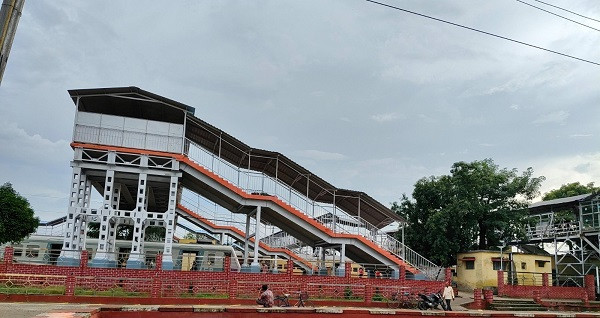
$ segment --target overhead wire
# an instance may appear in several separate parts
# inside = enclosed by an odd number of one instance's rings
[[[570,13],[576,15],[593,21],[600,22],[600,20],[588,17],[564,8],[548,3],[538,0],[532,0],[549,6],[556,8]]]
[[[529,3],[525,2],[521,0],[516,0],[516,1],[521,3],[532,7],[545,12],[561,18],[569,21],[583,26],[600,32],[600,29],[595,28],[590,26],[571,19],[552,12],[539,7]]]
[[[563,53],[545,48],[535,45],[524,42],[499,35],[466,26],[460,24],[437,18],[416,12],[387,4],[372,0],[365,0],[365,1],[393,9],[419,16],[448,24],[462,28],[477,32],[502,39],[516,43],[535,48],[548,52],[552,53],[566,57],[584,62],[595,65],[600,66],[600,63],[581,58]]]

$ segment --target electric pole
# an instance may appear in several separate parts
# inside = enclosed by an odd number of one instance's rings
[[[17,27],[22,11],[25,0],[3,0],[2,6],[0,10],[0,86],[2,81],[3,75],[7,62]]]

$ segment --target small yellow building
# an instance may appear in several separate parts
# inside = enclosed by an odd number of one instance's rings
[[[505,273],[505,282],[509,280],[520,285],[534,285],[541,286],[543,281],[543,273],[549,274],[549,281],[552,282],[553,256],[548,254],[535,254],[519,252],[503,252],[501,256],[500,251],[478,250],[458,254],[457,258],[456,275],[455,280],[460,288],[470,289],[490,287],[497,287],[497,275],[498,270],[503,269]]]

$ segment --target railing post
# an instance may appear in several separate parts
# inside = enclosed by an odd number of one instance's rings
[[[370,284],[366,284],[365,287],[365,304],[368,305],[366,306],[371,305],[373,296],[373,286]]]
[[[293,274],[294,264],[292,260],[290,259],[287,260],[286,274],[291,278]]]
[[[86,250],[82,250],[80,256],[80,266],[79,266],[82,270],[88,267],[88,262],[89,252]]]
[[[5,247],[4,256],[4,270],[5,272],[9,272],[13,262],[14,258],[14,248],[10,246],[6,246],[8,247]]]
[[[225,273],[226,279],[228,280],[230,279],[231,271],[231,260],[230,256],[226,256],[224,260],[224,266],[223,270]]]
[[[350,262],[345,262],[345,271],[344,275],[347,279],[351,278],[352,272],[352,263]]]
[[[549,286],[549,274],[547,273],[542,273],[542,286],[547,287]]]
[[[489,289],[485,289],[484,291],[483,289],[483,296],[485,304],[488,305],[492,303],[493,301],[493,290]]]
[[[477,309],[484,309],[482,298],[482,290],[480,289],[474,289],[473,292],[473,300],[474,298],[473,306]]]
[[[400,265],[402,266],[399,266],[399,275],[400,285],[403,286],[405,285],[406,281],[406,269],[404,265]]]
[[[74,296],[75,282],[75,276],[71,275],[67,276],[65,284],[65,296]]]
[[[156,276],[154,276],[152,280],[151,298],[160,298],[161,296],[162,283],[160,278]]]
[[[157,271],[161,271],[162,269],[162,253],[158,253],[156,256],[155,270]]]
[[[504,273],[502,270],[498,270],[497,273],[497,284],[498,296],[504,296]]]
[[[588,296],[588,299],[594,300],[596,299],[595,288],[595,279],[594,275],[586,275],[584,278],[585,287],[587,296]]]

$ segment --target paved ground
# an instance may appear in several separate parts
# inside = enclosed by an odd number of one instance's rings
[[[63,312],[71,310],[81,310],[86,311],[103,306],[100,304],[80,304],[58,303],[0,303],[0,318],[33,318],[40,314],[59,311]],[[453,311],[465,311],[468,310],[462,306],[473,301],[473,297],[472,293],[459,292],[459,296],[452,302]]]
[[[76,304],[58,303],[0,303],[0,317],[5,318],[32,318],[37,315],[54,311],[66,311],[74,309],[80,309],[95,308],[101,305]]]

